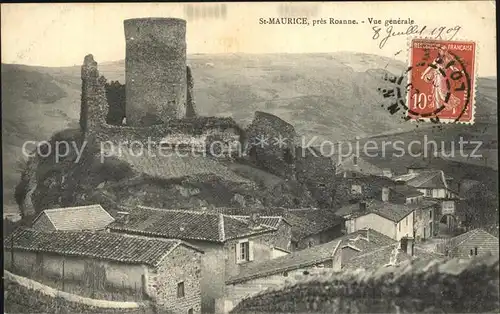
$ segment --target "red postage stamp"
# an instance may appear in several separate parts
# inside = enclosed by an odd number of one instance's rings
[[[410,66],[407,97],[406,101],[408,118],[416,120],[421,119],[430,119],[434,121],[449,122],[474,123],[475,69],[476,47],[475,42],[463,41],[452,41],[425,39],[413,39],[411,43],[410,60]]]

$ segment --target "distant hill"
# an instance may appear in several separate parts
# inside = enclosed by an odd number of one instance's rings
[[[251,121],[256,110],[270,112],[293,124],[298,133],[309,138],[318,137],[317,142],[324,140],[336,141],[383,134],[413,131],[415,126],[389,114],[381,105],[382,98],[376,88],[385,86],[382,75],[389,72],[397,74],[406,67],[403,63],[389,58],[359,53],[342,52],[327,54],[273,54],[189,55],[188,62],[192,67],[195,84],[194,91],[198,113],[202,115],[231,116],[244,126]],[[2,116],[4,187],[4,203],[8,210],[14,208],[13,189],[19,178],[17,162],[24,159],[20,148],[26,140],[45,141],[56,131],[77,126],[80,107],[80,95],[81,83],[79,66],[55,68],[2,64]],[[496,78],[478,80],[478,109],[475,119],[496,126],[496,88]],[[118,80],[124,84],[124,61],[100,62],[99,71],[109,80]],[[469,126],[459,126],[467,134]]]

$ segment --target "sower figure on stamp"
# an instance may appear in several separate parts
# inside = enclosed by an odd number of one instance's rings
[[[457,96],[451,94],[447,104],[445,101],[448,90],[446,84],[447,76],[441,73],[445,73],[448,68],[454,72],[464,72],[453,65],[446,68],[447,64],[453,60],[453,57],[449,54],[445,45],[441,45],[438,49],[438,55],[431,65],[429,65],[420,78],[428,83],[432,84],[432,90],[433,100],[430,104],[430,107],[437,109],[444,106],[446,110],[453,110],[453,114],[455,114],[457,109],[461,102]],[[463,96],[467,98],[467,95]]]

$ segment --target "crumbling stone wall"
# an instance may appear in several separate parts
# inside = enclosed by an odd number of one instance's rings
[[[91,53],[84,58],[84,62],[81,69],[82,87],[81,103],[80,126],[82,131],[86,134],[91,134],[98,131],[103,126],[106,124],[105,118],[108,112],[108,104],[106,96],[106,91],[105,87],[106,81],[104,77],[99,75],[97,63]]]
[[[188,66],[186,66],[187,82],[187,87],[186,108],[186,118],[191,118],[196,116],[196,109],[195,105],[193,89],[194,87],[194,80],[192,74],[191,68]]]
[[[499,312],[499,256],[484,256],[466,260],[419,260],[409,261],[400,265],[386,267],[373,271],[352,271],[339,273],[328,271],[273,290],[267,290],[243,301],[236,306],[231,313],[378,313],[434,313]]]
[[[291,179],[295,178],[295,147],[294,145],[296,134],[293,126],[276,116],[265,112],[256,111],[254,119],[248,127],[246,131],[246,135],[248,143],[246,153],[250,161],[272,173],[281,177]]]
[[[333,196],[335,189],[335,168],[331,158],[322,154],[319,150],[309,147],[310,148],[296,147],[296,159],[295,159],[296,175],[297,181],[304,184],[311,193],[313,197],[317,200],[319,208],[333,208]]]

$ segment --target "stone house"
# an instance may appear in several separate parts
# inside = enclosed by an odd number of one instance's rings
[[[103,208],[99,204],[83,206],[49,209],[43,211],[36,217],[32,223],[32,228],[40,231],[63,230],[69,231],[86,230],[104,230],[108,224],[112,223],[115,219]]]
[[[424,168],[419,164],[408,167],[408,173],[394,178],[394,180],[402,182],[419,190],[427,198],[436,200],[440,202],[441,207],[436,214],[440,217],[436,217],[435,222],[437,223],[441,222],[446,223],[449,229],[453,229],[458,226],[459,222],[456,216],[456,202],[459,198],[458,192],[451,189],[449,185],[451,178],[447,178],[442,170],[431,170]]]
[[[201,313],[201,294],[200,283],[202,250],[179,240],[166,240],[104,232],[58,231],[39,231],[31,229],[18,229],[4,241],[4,267],[22,275],[52,278],[65,281],[71,279],[68,283],[80,286],[87,286],[94,290],[119,289],[139,289],[146,298],[152,300],[160,312],[183,313]]]
[[[227,278],[238,274],[245,265],[260,261],[272,259],[279,255],[287,254],[291,246],[291,226],[280,216],[261,216],[257,214],[242,216],[228,215],[204,211],[175,210],[158,209],[140,206],[130,210],[129,214],[109,225],[108,229],[113,232],[136,234],[152,237],[168,239],[181,239],[203,250],[201,283],[202,299],[202,309],[204,313],[214,312],[219,313],[215,300],[224,296],[224,283]]]
[[[419,204],[396,204],[372,199],[345,206],[339,209],[336,214],[345,219],[345,227],[346,233],[351,233],[364,228],[371,228],[391,238],[399,241],[402,237],[414,237],[414,233],[415,211]]]
[[[319,273],[323,270],[328,268],[338,270],[345,268],[349,264],[351,259],[359,255],[382,248],[389,245],[395,246],[398,242],[390,238],[371,229],[364,229],[355,232],[329,242],[302,250],[294,252],[288,255],[278,258],[248,265],[240,274],[229,277],[226,281],[223,313],[230,311],[238,302],[263,290],[279,286],[287,282],[292,282],[301,276]]]
[[[445,240],[441,243],[437,245],[438,251],[439,252],[453,258],[469,258],[475,256],[488,254],[499,255],[499,239],[491,234],[480,228],[478,228],[449,239]]]

